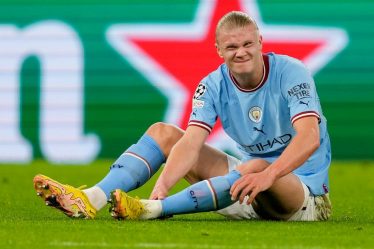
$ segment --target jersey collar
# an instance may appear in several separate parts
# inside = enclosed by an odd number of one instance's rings
[[[236,80],[233,76],[229,70],[229,73],[230,77],[235,86],[241,91],[244,92],[253,92],[257,90],[262,87],[265,83],[268,77],[269,71],[269,56],[265,54],[263,54],[264,66],[264,73],[260,83],[254,88],[252,89],[245,89],[241,88],[237,81]]]

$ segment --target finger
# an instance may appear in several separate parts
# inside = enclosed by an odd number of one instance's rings
[[[232,196],[232,192],[233,193],[235,189],[241,181],[243,179],[241,178],[236,181],[234,183],[231,187],[230,189],[230,193]]]
[[[231,194],[234,199],[237,199],[239,194],[245,186],[251,183],[251,177],[247,175],[240,178],[240,179],[236,181],[234,185],[233,185],[231,189],[232,189],[232,194]]]
[[[241,192],[239,199],[239,202],[242,203],[243,203],[245,196],[249,195],[247,194],[251,192],[252,192],[253,186],[251,185],[247,185]]]
[[[236,185],[237,186],[233,186],[232,189],[232,195],[231,193],[232,200],[236,200],[237,199],[239,194],[245,186],[246,182],[242,179],[239,179],[237,182],[238,182]],[[239,183],[238,181],[240,181]]]
[[[236,199],[236,197],[238,190],[237,191],[238,186],[237,181],[236,184],[231,187],[230,190],[231,199],[234,200]]]
[[[234,183],[231,187],[230,190],[230,194],[233,194],[231,193],[235,190],[234,189],[238,187],[238,185],[239,185],[248,178],[246,177],[248,176],[243,176],[241,177],[236,181]]]
[[[158,199],[158,195],[157,191],[153,190],[150,196],[150,199],[153,200],[157,200]]]
[[[257,195],[260,191],[256,188],[255,188],[249,196],[248,200],[247,201],[247,205],[250,205],[254,200]]]

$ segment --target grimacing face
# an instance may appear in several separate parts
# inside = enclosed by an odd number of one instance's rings
[[[222,27],[219,31],[216,38],[216,46],[218,54],[223,59],[233,75],[238,76],[245,74],[254,74],[255,70],[261,70],[262,66],[262,38],[259,33],[258,29],[256,29],[255,25],[247,25],[243,27],[238,27],[231,29],[226,28]]]

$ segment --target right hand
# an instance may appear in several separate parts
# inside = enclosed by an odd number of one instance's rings
[[[162,183],[158,181],[157,181],[154,187],[149,199],[154,200],[161,200],[165,199],[168,195],[169,189]]]

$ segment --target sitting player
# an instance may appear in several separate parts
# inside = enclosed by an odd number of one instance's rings
[[[216,49],[224,63],[202,80],[197,89],[193,99],[193,109],[186,132],[170,124],[158,123],[151,126],[140,140],[125,151],[111,167],[107,176],[95,186],[82,190],[61,183],[42,175],[37,175],[34,179],[34,185],[37,192],[48,204],[61,210],[70,217],[94,218],[97,210],[104,207],[110,198],[112,202],[111,212],[114,217],[124,219],[149,219],[177,214],[212,211],[216,211],[228,217],[242,219],[304,220],[312,221],[329,219],[331,207],[328,195],[328,172],[331,160],[330,143],[326,125],[313,79],[302,63],[288,56],[262,52],[262,37],[255,22],[246,13],[234,11],[222,17],[216,28]],[[224,131],[237,143],[242,153],[241,161],[204,144],[216,121],[220,117]],[[166,161],[165,167],[157,181],[149,200],[140,200],[129,197],[126,193],[144,184]],[[168,197],[169,190],[183,177],[193,185],[178,193]]]

